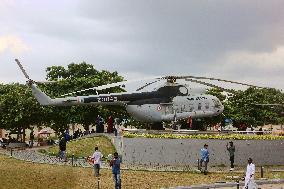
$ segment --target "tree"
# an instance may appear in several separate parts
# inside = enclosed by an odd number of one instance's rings
[[[47,74],[47,80],[59,81],[50,85],[45,86],[41,86],[50,96],[55,97],[68,93],[80,90],[110,83],[122,81],[123,79],[117,72],[101,71],[96,70],[93,65],[83,62],[79,64],[72,63],[68,65],[67,69],[61,66],[54,66],[46,68]],[[94,125],[98,114],[107,118],[110,114],[114,114],[124,112],[123,107],[93,106],[75,106],[73,107],[66,107],[62,108],[58,107],[50,107],[49,115],[50,119],[50,124],[53,129],[62,134],[66,129],[70,123],[78,123],[83,125],[86,130],[89,130],[89,125]],[[105,89],[102,93],[115,92],[122,91],[118,88]],[[87,91],[83,92],[77,94],[79,95],[87,95],[94,94],[94,91]]]
[[[25,135],[25,129],[30,128],[34,125],[38,124],[43,123],[44,114],[43,107],[39,106],[39,105],[33,97],[31,92],[27,86],[16,83],[14,84],[0,85],[0,112],[1,110],[0,119],[0,128],[3,128],[12,132],[16,132],[18,133],[22,131]]]
[[[277,111],[268,106],[261,106],[256,104],[265,104],[282,103],[284,100],[284,95],[278,90],[270,88],[261,89],[253,88],[249,88],[244,91],[238,91],[231,97],[229,97],[225,104],[225,108],[224,113],[227,118],[233,118],[235,125],[239,126],[241,124],[245,124],[249,126],[251,125],[253,126],[266,124],[270,123],[275,124],[283,123],[284,119],[280,117]]]

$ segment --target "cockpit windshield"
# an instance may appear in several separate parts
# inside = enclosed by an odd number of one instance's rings
[[[222,105],[219,99],[212,99],[213,103],[214,103],[214,107],[217,108],[221,108],[222,106]]]

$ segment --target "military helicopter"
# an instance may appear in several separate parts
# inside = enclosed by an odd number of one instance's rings
[[[36,84],[28,75],[19,61],[20,60],[14,59],[27,79],[27,84],[31,89],[34,96],[41,105],[48,106],[62,106],[85,105],[117,105],[126,107],[127,112],[134,118],[143,122],[156,123],[160,123],[163,121],[175,121],[183,119],[192,118],[209,117],[216,116],[222,113],[224,109],[224,107],[220,101],[216,96],[206,94],[206,89],[200,89],[192,88],[188,85],[178,83],[177,80],[183,80],[197,83],[211,87],[218,88],[224,91],[231,92],[231,91],[215,85],[205,82],[197,80],[200,79],[205,79],[229,82],[249,86],[253,85],[213,78],[189,76],[167,76],[154,78],[154,81],[145,84],[131,93],[127,92],[104,94],[99,94],[84,96],[74,96],[64,97],[67,95],[76,94],[83,91],[93,90],[98,91],[114,87],[123,87],[126,81],[105,85],[99,86],[67,94],[60,98],[56,98],[52,99],[39,89]],[[163,85],[150,92],[142,92],[141,90],[159,81],[164,81]]]

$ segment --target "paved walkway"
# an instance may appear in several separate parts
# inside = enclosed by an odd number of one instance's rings
[[[46,155],[38,152],[36,151],[40,148],[32,148],[34,149],[20,150],[13,150],[12,153],[12,157],[16,159],[38,163],[52,164],[73,166],[90,167],[91,167],[91,163],[90,165],[84,158],[74,158],[72,162],[72,160],[70,157],[67,162],[64,162],[62,161],[58,158],[59,157]],[[11,151],[9,150],[0,150],[0,154],[11,156]]]

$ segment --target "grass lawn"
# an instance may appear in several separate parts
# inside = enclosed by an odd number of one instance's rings
[[[77,140],[72,141],[67,143],[67,155],[70,157],[73,153],[75,156],[76,157],[84,157],[92,155],[94,152],[95,145],[96,146],[98,146],[100,151],[103,153],[104,157],[107,157],[108,154],[112,154],[115,152],[115,148],[111,142],[107,137],[103,136],[99,136],[97,137],[89,138],[85,138]],[[59,147],[57,146],[55,146],[50,148],[47,150],[47,154],[49,151],[49,153],[57,155],[59,151]]]
[[[86,168],[41,164],[39,164],[17,160],[4,156],[0,155],[0,189],[26,189],[31,188],[44,189],[48,188],[57,189],[77,189],[97,188],[97,183],[96,179],[93,175],[93,170],[90,168]],[[122,170],[122,188],[127,189],[144,189],[149,188],[153,189],[157,188],[175,186],[188,186],[193,184],[208,183],[213,183],[221,180],[225,180],[226,175],[231,173],[210,173],[207,175],[197,173],[181,172],[160,172],[138,171],[130,171]],[[113,182],[111,172],[109,169],[101,169],[101,177],[100,188],[104,189],[113,188]],[[284,178],[284,173],[269,173],[269,178]],[[257,173],[256,178],[260,177]]]

